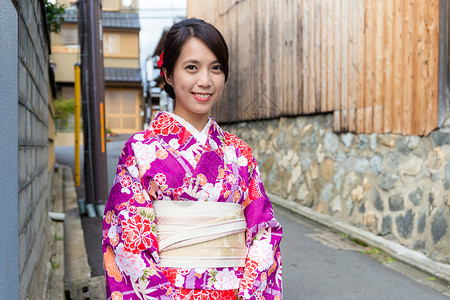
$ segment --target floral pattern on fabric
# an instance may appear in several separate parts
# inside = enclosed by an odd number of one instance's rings
[[[106,205],[103,226],[103,248],[107,299],[236,299],[238,295],[244,299],[282,299],[282,267],[279,245],[282,234],[281,225],[274,219],[272,206],[264,191],[257,164],[248,146],[236,136],[223,131],[212,119],[207,139],[203,145],[186,128],[167,113],[160,113],[151,123],[147,130],[134,134],[125,144],[118,163],[117,174]],[[153,201],[213,201],[241,204],[247,223],[246,239],[247,255],[245,267],[233,268],[171,268],[158,266],[159,256]]]

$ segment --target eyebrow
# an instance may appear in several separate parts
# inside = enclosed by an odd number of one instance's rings
[[[185,64],[188,63],[199,64],[201,63],[197,60],[193,59],[189,59],[183,62]],[[220,64],[219,60],[213,60],[215,61],[211,62],[211,66],[213,64],[219,63]]]

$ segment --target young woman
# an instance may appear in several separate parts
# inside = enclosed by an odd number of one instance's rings
[[[119,162],[116,176],[105,210],[104,221],[103,248],[107,299],[282,299],[281,259],[279,245],[282,234],[281,225],[274,219],[272,206],[264,191],[258,167],[249,147],[237,137],[222,130],[209,115],[211,108],[219,99],[228,75],[228,49],[222,35],[211,25],[199,19],[188,19],[173,25],[166,37],[163,54],[159,63],[166,81],[165,89],[176,102],[174,113],[160,112],[146,130],[135,134],[125,143]]]

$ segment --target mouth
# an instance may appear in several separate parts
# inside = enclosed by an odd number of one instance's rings
[[[210,93],[199,93],[193,92],[191,93],[194,97],[194,98],[200,101],[208,101],[211,97],[214,94]]]

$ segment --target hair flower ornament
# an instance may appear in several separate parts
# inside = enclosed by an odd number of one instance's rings
[[[163,58],[164,52],[162,52],[159,58],[159,61],[157,63],[158,68],[160,69],[160,73],[163,78],[165,77],[162,69],[163,62]]]

